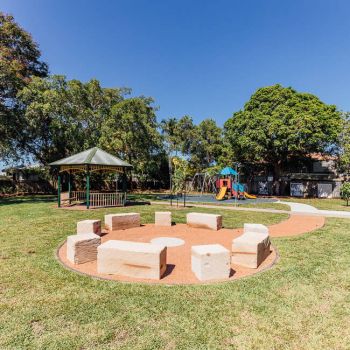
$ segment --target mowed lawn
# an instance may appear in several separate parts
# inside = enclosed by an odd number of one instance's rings
[[[42,197],[23,200],[7,200],[0,202],[0,277],[0,349],[299,349],[350,349],[350,220],[328,219],[325,227],[317,231],[293,238],[273,239],[273,244],[278,247],[282,260],[272,269],[252,277],[232,282],[198,286],[164,286],[120,283],[96,280],[65,269],[55,260],[55,250],[66,236],[75,232],[76,221],[88,218],[102,218],[105,213],[135,211],[142,213],[143,222],[152,222],[154,211],[169,208],[164,206],[136,206],[128,208],[89,211],[71,211],[54,209],[52,201]],[[225,227],[238,227],[249,221],[270,224],[286,219],[286,215],[250,212],[234,212],[223,210]],[[176,222],[184,222],[185,214],[193,209],[173,209],[173,216]],[[217,210],[194,209],[205,212],[221,212]]]

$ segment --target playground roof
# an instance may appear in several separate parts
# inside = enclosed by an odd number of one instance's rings
[[[238,175],[238,174],[233,168],[229,167],[225,167],[225,168],[221,170],[220,175]]]
[[[95,147],[84,151],[68,157],[51,163],[48,165],[60,167],[62,171],[64,170],[77,169],[81,167],[87,168],[88,166],[97,170],[109,170],[106,168],[115,168],[120,170],[123,168],[132,168],[132,165],[104,151],[97,147]]]

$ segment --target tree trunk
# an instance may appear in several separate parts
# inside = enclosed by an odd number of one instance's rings
[[[274,163],[273,166],[274,183],[280,181],[280,177],[282,173],[282,168],[281,163],[282,162],[278,161]],[[275,186],[276,192],[275,194],[278,195],[280,195],[280,190],[281,186]]]

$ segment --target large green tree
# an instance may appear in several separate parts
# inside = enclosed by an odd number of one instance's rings
[[[342,123],[341,114],[334,105],[327,105],[314,95],[307,93],[301,93],[289,87],[285,88],[277,84],[277,85],[261,88],[256,91],[245,105],[244,109],[234,114],[225,124],[225,138],[235,154],[236,159],[244,163],[257,164],[268,164],[274,172],[275,176],[279,176],[290,159],[307,158],[312,152],[333,153],[338,146],[338,139]]]
[[[44,164],[97,145],[98,145],[102,136],[102,127],[114,106],[123,100],[126,91],[122,89],[105,89],[101,87],[98,81],[94,80],[85,83],[75,80],[67,81],[64,76],[52,76],[48,78],[33,77],[31,82],[18,93],[22,117],[21,124],[16,135],[16,147],[22,153],[28,155]]]
[[[33,76],[45,77],[47,74],[48,69],[46,64],[40,60],[41,54],[37,45],[33,40],[30,34],[23,29],[17,24],[12,16],[0,12],[0,132],[1,136],[0,141],[0,154],[5,155],[10,153],[12,156],[16,155],[16,136],[20,129],[22,123],[21,114],[19,110],[16,97],[18,92],[30,82]]]

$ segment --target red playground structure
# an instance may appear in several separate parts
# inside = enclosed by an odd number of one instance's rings
[[[246,199],[244,198],[255,199],[256,197],[245,192],[244,184],[240,184],[237,180],[238,173],[233,169],[229,167],[225,167],[220,173],[220,177],[216,182],[216,188],[219,189],[218,193],[216,197],[217,200],[221,200],[225,199],[226,194],[229,198],[233,197],[237,199]]]

